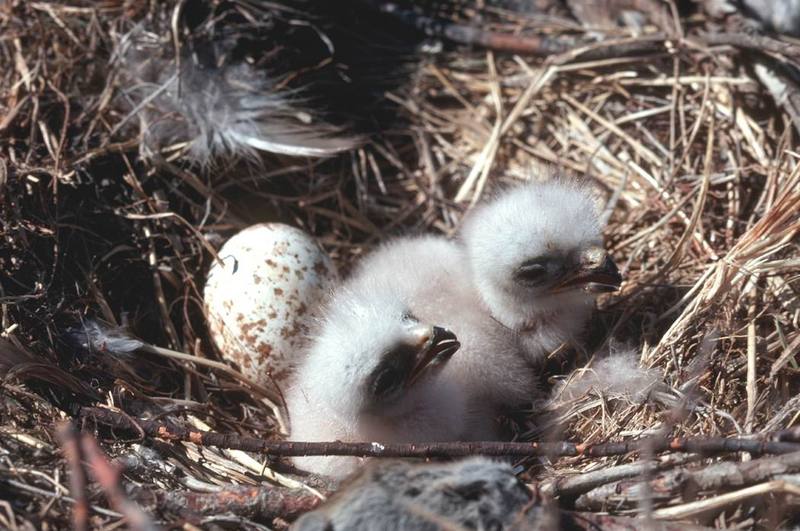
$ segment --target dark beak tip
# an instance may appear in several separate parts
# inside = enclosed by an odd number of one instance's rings
[[[446,328],[435,326],[433,328],[433,335],[432,342],[435,344],[447,341],[457,341],[457,337],[455,333]]]
[[[606,254],[600,262],[593,265],[584,264],[581,268],[575,275],[570,277],[558,287],[561,288],[575,288],[582,287],[585,291],[593,293],[601,293],[617,291],[620,287],[623,280],[622,276],[610,255]]]
[[[459,350],[461,345],[454,333],[445,328],[434,326],[431,338],[426,348],[422,350],[406,386],[414,385],[424,373],[434,366],[443,366]]]
[[[613,260],[610,255],[606,254],[605,258],[600,265],[592,270],[591,274],[599,279],[602,284],[607,284],[608,286],[612,286],[618,289],[623,280],[622,276],[616,264]]]

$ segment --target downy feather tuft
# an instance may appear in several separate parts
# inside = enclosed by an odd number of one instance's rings
[[[118,128],[133,117],[139,118],[142,138],[142,155],[150,159],[165,150],[182,148],[189,161],[205,166],[217,159],[234,158],[256,158],[259,151],[294,156],[325,157],[359,146],[361,139],[343,134],[339,128],[315,119],[312,113],[304,109],[301,90],[283,88],[264,71],[244,60],[227,62],[235,44],[228,39],[220,38],[193,46],[184,46],[178,60],[169,41],[162,34],[146,31],[141,25],[123,37],[118,46],[116,58],[124,86],[123,93],[129,112]]]

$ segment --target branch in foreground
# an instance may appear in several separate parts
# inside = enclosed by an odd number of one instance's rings
[[[655,453],[666,452],[714,453],[725,452],[749,452],[753,454],[782,454],[800,451],[799,443],[715,437],[707,438],[642,439],[638,440],[590,445],[586,444],[566,442],[465,442],[385,444],[373,442],[298,442],[272,441],[238,435],[188,429],[169,422],[140,419],[134,421],[126,416],[108,409],[88,407],[81,409],[81,418],[118,430],[128,430],[167,440],[192,442],[197,445],[239,450],[285,457],[300,456],[340,456],[426,458],[442,457],[451,458],[478,455],[499,457],[503,456],[520,457],[540,456],[557,457],[595,457],[618,456],[640,451],[646,445],[647,450]]]

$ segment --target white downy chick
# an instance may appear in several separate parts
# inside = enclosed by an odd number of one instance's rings
[[[291,441],[372,441],[382,443],[447,441],[458,440],[463,434],[465,402],[459,388],[451,379],[442,377],[442,370],[459,346],[455,336],[446,329],[419,321],[409,314],[407,306],[392,287],[376,285],[370,292],[359,292],[343,287],[334,294],[321,327],[286,396],[291,426]],[[297,457],[294,462],[299,468],[319,474],[340,478],[355,470],[361,460],[354,457],[321,457]]]
[[[497,436],[495,418],[500,409],[532,401],[537,395],[537,371],[520,353],[521,348],[517,335],[487,314],[473,285],[465,253],[457,243],[438,236],[423,236],[398,238],[387,243],[363,259],[349,280],[349,286],[365,293],[376,282],[390,283],[407,298],[410,311],[423,322],[433,322],[452,330],[458,338],[461,348],[444,370],[444,375],[454,379],[469,398],[466,440],[493,439]]]
[[[508,190],[475,210],[466,221],[462,235],[474,283],[492,316],[506,326],[518,332],[529,360],[536,362],[566,342],[574,342],[590,316],[597,293],[617,290],[621,282],[619,271],[603,247],[598,208],[587,186],[564,180],[551,180],[543,183],[529,183]]]

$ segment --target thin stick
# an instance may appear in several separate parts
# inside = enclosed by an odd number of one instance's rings
[[[720,510],[734,503],[742,501],[755,496],[777,492],[791,494],[795,496],[800,496],[800,487],[782,480],[775,480],[711,498],[688,503],[672,507],[663,508],[654,512],[654,517],[662,519],[683,519],[714,510]]]
[[[155,531],[156,527],[149,518],[136,504],[129,500],[122,485],[120,469],[110,463],[95,439],[90,434],[83,434],[80,440],[80,447],[91,467],[93,475],[105,492],[110,502],[117,511],[125,515],[129,528],[136,531]]]
[[[428,458],[439,457],[459,457],[475,455],[498,456],[600,457],[624,455],[640,451],[643,444],[651,445],[653,452],[685,452],[698,453],[739,452],[744,451],[756,454],[780,454],[800,451],[800,444],[793,443],[732,438],[681,438],[669,439],[653,438],[591,445],[561,441],[557,442],[445,442],[423,443],[333,442],[301,442],[273,441],[238,435],[188,429],[168,422],[138,419],[135,427],[129,418],[109,409],[86,407],[81,410],[81,417],[115,429],[141,430],[150,436],[167,440],[191,442],[198,445],[265,453],[276,456],[339,456]]]
[[[59,426],[58,435],[61,440],[63,453],[70,470],[70,490],[74,498],[74,504],[72,515],[73,529],[77,531],[86,531],[89,527],[89,502],[87,494],[87,486],[88,482],[82,462],[83,458],[77,431],[70,422]]]
[[[489,50],[542,56],[546,56],[566,52],[571,47],[567,41],[555,39],[547,36],[525,36],[487,31],[474,27],[424,15],[414,11],[403,8],[392,2],[375,2],[378,10],[394,17],[406,24],[419,30],[431,37],[443,38],[455,43],[469,45],[479,46]]]
[[[685,464],[698,457],[675,455],[672,459],[656,462],[642,461],[615,466],[572,475],[564,477],[558,477],[553,480],[541,485],[541,491],[552,496],[575,496],[613,482],[638,477]]]
[[[671,499],[690,488],[695,492],[716,492],[722,489],[742,488],[755,484],[774,480],[781,476],[797,473],[800,469],[800,452],[767,457],[741,462],[721,462],[700,468],[680,468],[659,474],[648,481],[650,487],[645,489],[642,481],[636,479],[608,482],[602,486],[598,486],[578,499],[577,504],[582,508],[601,508],[612,504],[618,509],[635,506],[641,498],[649,492],[654,492],[659,500]],[[632,467],[636,464],[623,466]],[[588,475],[598,474],[594,472]]]
[[[752,433],[754,425],[756,406],[758,395],[756,377],[757,361],[756,338],[756,311],[755,302],[752,302],[748,311],[750,320],[747,327],[747,355],[746,392],[747,406],[745,424],[745,428],[748,433]]]
[[[290,489],[271,486],[227,485],[219,490],[212,492],[197,492],[189,490],[164,490],[155,493],[156,510],[174,512],[185,516],[231,514],[247,517],[257,516],[261,519],[278,517],[291,520],[301,514],[316,508],[321,502],[320,498],[302,489]],[[152,497],[153,493],[147,493]]]

